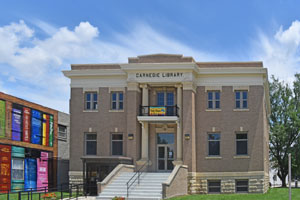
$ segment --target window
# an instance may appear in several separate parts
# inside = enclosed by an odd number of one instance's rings
[[[24,180],[24,161],[25,160],[21,159],[12,158],[12,170],[11,175],[12,173],[12,179],[15,180]]]
[[[158,92],[157,93],[157,106],[173,106],[174,104],[174,92],[170,92],[160,91]]]
[[[112,134],[111,137],[112,155],[123,155],[123,135],[121,134]]]
[[[67,127],[63,125],[58,125],[58,129],[59,137],[62,139],[67,139]]]
[[[88,155],[96,155],[97,153],[97,135],[94,133],[89,133],[85,134],[85,154]]]
[[[218,91],[209,91],[208,94],[208,109],[220,109],[220,92]]]
[[[123,110],[123,92],[112,92],[111,95],[111,109],[114,110]]]
[[[208,192],[211,193],[220,193],[221,191],[221,181],[219,180],[209,180],[208,183]]]
[[[248,180],[236,180],[236,192],[239,193],[248,192]]]
[[[85,110],[96,110],[98,109],[98,105],[97,98],[98,100],[97,92],[86,92],[85,95]]]
[[[237,134],[236,135],[236,154],[239,155],[247,155],[248,153],[247,151],[248,147],[247,142],[248,144],[247,133],[239,133]]]
[[[219,156],[220,154],[220,134],[216,133],[212,134],[208,134],[208,155],[211,156]]]
[[[235,103],[236,101],[235,105],[236,103],[235,107],[238,109],[247,109],[248,107],[248,91],[235,91]]]

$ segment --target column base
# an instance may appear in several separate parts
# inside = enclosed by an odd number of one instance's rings
[[[182,165],[183,163],[183,161],[181,160],[175,160],[172,162],[174,166],[178,165]]]

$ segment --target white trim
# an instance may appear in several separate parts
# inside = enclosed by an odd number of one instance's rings
[[[123,71],[119,69],[92,69],[94,70],[88,69],[84,69],[86,70],[70,70],[62,71],[65,76],[69,78],[82,77],[91,77],[108,76],[126,76],[126,72]]]
[[[244,112],[250,111],[248,110],[250,109],[245,109],[242,108],[238,109],[233,109],[233,111]]]
[[[121,92],[125,93],[125,87],[109,87],[109,93],[114,92]]]
[[[175,116],[137,116],[138,121],[141,122],[165,122],[172,121],[177,122],[179,119],[179,117]]]
[[[221,93],[222,89],[222,86],[205,86],[205,92],[210,91],[220,91]]]
[[[264,83],[263,76],[259,75],[260,76],[249,76],[241,74],[241,75],[238,76],[234,75],[229,75],[209,76],[198,76],[198,79],[197,77],[196,81],[197,86],[216,87],[225,86],[231,86],[248,87],[251,85],[263,85]]]
[[[124,109],[120,110],[114,110],[110,109],[109,112],[114,113],[115,112],[116,113],[120,112],[124,112]]]
[[[111,78],[93,79],[85,78],[72,78],[71,81],[71,85],[70,83],[71,88],[93,88],[98,87],[96,88],[107,87],[123,87],[123,88],[127,86],[127,83],[126,78],[119,79],[113,78],[109,79]]]
[[[95,92],[99,93],[99,88],[88,88],[84,87],[83,89],[83,93],[90,92]]]
[[[245,91],[249,91],[250,90],[249,86],[233,86],[233,92],[236,91],[241,91],[241,90]]]

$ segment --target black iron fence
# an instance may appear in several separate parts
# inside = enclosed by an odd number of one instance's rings
[[[88,192],[90,188],[88,187],[95,187],[93,186],[89,186],[85,184],[62,184],[57,187],[53,188],[45,187],[31,188],[27,188],[24,190],[16,190],[12,191],[8,190],[0,190],[0,199],[3,200],[32,200],[63,199],[76,199],[81,196],[88,196],[89,194]]]
[[[179,109],[177,105],[172,105],[174,106],[140,106],[140,116],[178,116],[178,111]]]

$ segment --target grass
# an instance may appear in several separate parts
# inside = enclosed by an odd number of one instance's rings
[[[17,193],[13,193],[9,195],[9,199],[12,200],[18,200],[18,195]],[[28,194],[25,192],[23,192],[21,196],[21,200],[27,200],[28,198]],[[35,193],[33,193],[32,196],[32,200],[39,200],[39,194]],[[7,194],[1,194],[0,192],[0,200],[7,200]],[[61,199],[61,193],[59,192],[52,192],[50,193],[55,193],[56,197],[56,199]],[[63,192],[63,198],[69,198],[70,194],[67,192]],[[45,199],[46,200],[51,198],[43,198],[41,197],[45,194],[43,193],[40,194],[40,199],[43,200]],[[72,192],[72,197],[76,197],[76,192],[74,192],[73,194]],[[82,192],[79,192],[78,196],[83,196]],[[29,195],[29,200],[31,200],[31,198]]]
[[[171,198],[168,200],[288,200],[289,198],[288,188],[271,188],[267,193],[263,194],[217,194],[197,195],[189,195]],[[300,199],[300,188],[298,189],[292,189],[292,200],[296,200]]]

